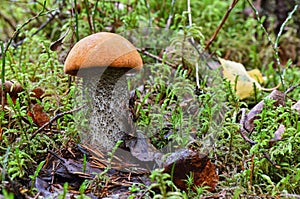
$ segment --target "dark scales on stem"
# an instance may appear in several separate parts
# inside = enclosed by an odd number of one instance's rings
[[[131,69],[123,68],[116,68],[108,67],[104,70],[96,69],[88,73],[88,77],[84,78],[84,83],[83,85],[87,92],[84,94],[87,96],[88,106],[87,118],[89,121],[89,129],[90,133],[84,134],[83,141],[93,146],[98,146],[98,149],[111,150],[117,141],[124,139],[126,135],[131,133],[133,128],[132,119],[130,118],[129,103],[129,94],[127,86],[126,73]]]

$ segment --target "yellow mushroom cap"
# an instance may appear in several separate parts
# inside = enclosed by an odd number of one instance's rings
[[[69,53],[65,61],[64,68],[64,73],[72,75],[77,75],[77,72],[81,69],[85,69],[99,67],[129,68],[130,69],[140,70],[143,65],[142,59],[134,46],[128,40],[121,36],[117,34],[106,32],[100,32],[88,36],[82,39],[76,43]]]

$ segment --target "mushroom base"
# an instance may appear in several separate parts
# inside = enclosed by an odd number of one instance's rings
[[[129,105],[129,94],[127,86],[126,73],[129,69],[112,68],[108,67],[105,71],[101,70],[100,71],[95,69],[94,73],[89,73],[89,77],[84,77],[83,87],[85,92],[84,95],[88,105],[87,109],[85,113],[88,121],[87,129],[82,133],[81,138],[82,142],[94,148],[102,150],[111,150],[119,140],[124,139],[129,134],[133,133],[133,123],[130,116]]]

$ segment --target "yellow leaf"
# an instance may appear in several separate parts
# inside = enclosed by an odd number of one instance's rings
[[[247,72],[251,78],[255,79],[256,81],[260,83],[260,84],[264,82],[264,80],[261,72],[259,71],[261,70],[255,69],[248,71]]]
[[[223,68],[223,76],[231,82],[232,84],[236,89],[236,93],[239,98],[242,99],[246,98],[250,96],[254,93],[254,83],[257,89],[261,90],[261,85],[253,78],[249,75],[243,65],[239,63],[232,61],[227,60],[220,58],[219,59],[220,63]],[[237,77],[237,80],[236,85],[234,85],[236,80]]]

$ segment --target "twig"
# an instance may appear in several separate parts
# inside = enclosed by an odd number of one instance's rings
[[[177,65],[174,64],[167,61],[165,61],[161,58],[160,57],[153,54],[143,49],[137,48],[136,49],[143,54],[155,59],[168,65],[175,69],[177,69]]]
[[[288,193],[284,194],[280,194],[280,197],[286,198],[290,197],[296,199],[300,199],[300,195],[296,194],[291,194]]]
[[[4,110],[4,106],[5,94],[4,95],[5,87],[5,57],[3,53],[2,59],[2,63],[1,78],[1,83],[2,81],[1,85],[2,85],[0,89],[1,97],[1,102],[2,110]],[[4,45],[1,41],[1,52],[4,52]]]
[[[50,11],[49,10],[49,15],[50,15],[47,19],[47,21],[46,21],[40,25],[40,27],[31,35],[33,36],[40,32],[43,28],[47,26],[50,22],[54,20],[56,16],[60,14],[60,11],[56,10],[55,10],[53,14],[51,12],[54,10]]]
[[[283,86],[283,90],[285,90],[284,77],[283,78],[286,69],[281,67],[281,64],[279,54],[279,50],[277,49],[279,49],[278,45],[279,41],[280,38],[284,28],[286,24],[292,17],[292,16],[297,9],[298,7],[298,5],[295,5],[294,9],[291,11],[286,19],[282,24],[280,28],[280,30],[278,34],[277,35],[276,40],[274,45],[275,57],[276,60],[279,67],[282,71],[280,75],[280,78],[282,86]]]
[[[245,109],[241,109],[242,114],[241,118],[240,123],[241,126],[239,131],[241,136],[243,137],[243,139],[252,145],[254,145],[258,143],[254,141],[247,137],[246,132],[247,134],[247,130],[245,130],[244,125],[246,118],[246,111]]]
[[[2,81],[4,82],[5,78],[4,80],[5,73],[4,75],[5,69],[5,60],[6,54],[12,42],[17,36],[21,30],[33,20],[44,14],[45,7],[46,5],[46,1],[44,1],[44,5],[42,10],[35,16],[27,20],[26,22],[16,29],[16,30],[13,34],[13,35],[9,40],[6,45],[4,49],[3,47],[1,51],[2,57]]]
[[[147,0],[144,0],[144,2],[148,12],[147,15],[148,13],[148,18],[149,22],[148,26],[151,27],[152,27],[152,20],[151,15],[150,6]]]
[[[57,11],[55,11],[54,14],[51,14],[50,12],[50,17],[48,17],[47,21],[41,24],[40,27],[30,36],[33,36],[40,32],[43,29],[52,21],[53,21],[58,14],[61,14]],[[12,45],[15,47],[22,45],[26,38],[25,38]]]
[[[287,94],[291,92],[295,89],[300,86],[300,84],[296,84],[296,85],[289,87],[285,92],[285,94]]]
[[[58,155],[53,151],[49,149],[47,149],[47,152],[50,154],[64,163],[66,163],[66,160]]]
[[[30,140],[34,138],[37,134],[43,131],[46,127],[46,126],[50,125],[49,126],[56,120],[64,116],[65,115],[70,114],[79,110],[85,106],[81,106],[77,108],[72,110],[61,113],[60,113],[56,115],[52,118],[46,123],[38,129],[31,135]]]
[[[247,0],[247,1],[254,12],[256,16],[257,21],[260,25],[260,26],[264,32],[267,36],[269,42],[273,45],[274,45],[274,42],[272,40],[270,35],[267,31],[263,25],[263,23],[261,19],[257,10],[253,4],[250,0]]]
[[[1,87],[2,94],[1,98],[2,102],[2,109],[4,109],[4,98],[5,96],[3,95],[4,87],[3,87],[5,80],[5,62],[6,54],[12,42],[17,36],[22,29],[32,21],[37,18],[43,15],[46,5],[46,1],[44,1],[43,8],[37,15],[29,19],[19,27],[16,30],[13,34],[14,35],[10,38],[5,47],[4,46],[2,42],[1,47],[2,63],[2,67],[1,74],[2,78],[1,78],[3,83],[2,84],[2,89]],[[12,71],[14,71],[13,69]]]
[[[278,168],[280,168],[280,166],[276,164],[278,163],[274,162],[266,152],[263,152],[264,157],[275,167]]]
[[[227,10],[227,11],[224,16],[221,22],[211,38],[210,39],[208,43],[206,45],[204,49],[205,52],[209,47],[213,41],[214,40],[221,29],[222,27],[225,23],[230,13],[235,6],[237,4],[238,0],[233,0],[231,4]]]
[[[94,33],[95,33],[94,26],[93,27],[94,23],[93,24],[92,19],[89,12],[89,2],[86,0],[84,0],[85,9],[86,11],[87,19],[89,26],[91,32]]]
[[[9,40],[6,46],[5,47],[4,52],[2,52],[2,55],[5,56],[8,49],[12,42],[17,36],[22,29],[32,21],[41,16],[44,15],[45,5],[46,7],[46,1],[44,1],[43,9],[36,15],[33,17],[29,19],[19,27],[16,30],[13,34],[13,35]]]
[[[221,22],[208,42],[205,47],[202,51],[201,54],[199,51],[195,44],[194,44],[192,40],[190,40],[190,43],[196,48],[198,53],[199,53],[199,59],[204,58],[204,55],[205,52],[209,47],[214,40],[221,29],[222,27],[225,23],[230,13],[235,6],[237,4],[238,0],[233,0],[231,4],[227,10],[227,11],[224,16]],[[250,143],[250,139],[247,139],[247,138],[244,134],[240,134],[242,135],[245,140],[246,138]],[[196,76],[197,74],[198,76],[197,66],[196,69]],[[197,83],[199,81],[198,79]],[[204,60],[206,59],[202,59]],[[197,80],[197,76],[196,77]]]
[[[199,76],[199,70],[198,59],[195,64],[196,72],[195,70],[196,76],[196,86],[199,90],[200,89]],[[192,27],[192,22],[191,9],[190,0],[187,0],[188,17],[189,21],[189,26]],[[193,45],[194,46],[195,46],[195,42],[193,36],[191,38],[191,42]]]
[[[167,21],[166,25],[165,30],[169,30],[173,17],[174,8],[176,0],[172,0],[171,5],[171,10],[169,15]]]
[[[278,46],[280,37],[281,37],[283,30],[286,24],[292,17],[292,16],[297,9],[299,5],[295,5],[293,10],[291,11],[286,19],[282,24],[280,28],[279,33],[277,34],[275,42],[274,43],[266,29],[264,28],[263,23],[259,16],[259,14],[257,10],[250,0],[247,0],[247,1],[252,9],[255,13],[257,20],[265,34],[266,34],[269,41],[273,46],[274,54],[274,56],[276,60],[277,65],[280,67],[279,69],[282,69],[280,76],[280,80],[283,87],[283,90],[285,90],[284,77],[283,77],[285,70],[284,68],[281,68],[281,65],[279,54],[279,48]]]
[[[286,24],[292,17],[292,16],[297,9],[298,7],[298,5],[295,5],[293,10],[290,12],[288,16],[282,24],[276,38],[274,45],[275,56],[277,63],[280,66],[281,65],[279,55],[278,48],[279,40],[282,34],[284,28]]]
[[[78,17],[77,4],[77,0],[75,0],[73,1],[74,5],[71,7],[73,7],[72,10],[72,15],[75,15],[75,32],[76,40],[78,43],[79,39],[79,21]]]

